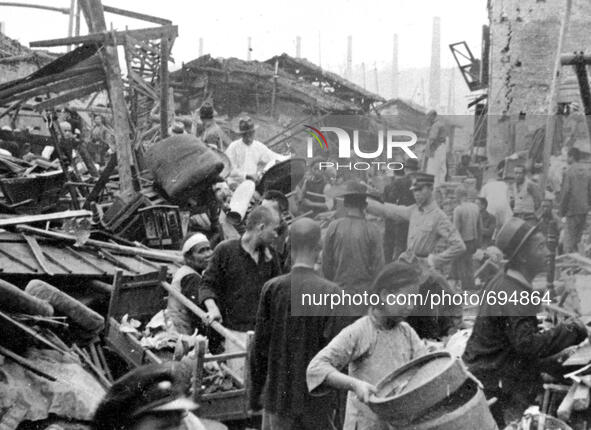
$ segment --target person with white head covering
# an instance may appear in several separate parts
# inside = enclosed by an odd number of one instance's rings
[[[195,233],[187,238],[184,243],[182,248],[182,252],[185,264],[177,270],[173,277],[171,284],[172,288],[178,291],[196,303],[198,302],[198,295],[199,285],[201,281],[201,275],[213,253],[210,243],[206,236],[201,233]],[[198,322],[196,319],[182,303],[173,297],[169,295],[167,307],[167,316],[173,329],[179,333],[191,335]]]

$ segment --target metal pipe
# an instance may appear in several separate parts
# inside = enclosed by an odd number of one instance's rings
[[[67,8],[60,8],[48,6],[32,4],[25,4],[14,2],[0,2],[0,6],[19,7],[32,8],[52,11],[59,12],[65,14],[69,14],[71,9]]]

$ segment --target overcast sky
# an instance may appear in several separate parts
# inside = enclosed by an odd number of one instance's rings
[[[183,61],[188,62],[198,56],[199,37],[204,39],[204,52],[217,57],[236,57],[246,59],[248,36],[252,38],[252,59],[263,60],[283,52],[295,55],[297,35],[302,39],[302,56],[314,62],[319,63],[319,38],[322,66],[335,71],[342,70],[345,63],[348,34],[353,36],[353,64],[382,65],[391,62],[393,33],[397,33],[399,41],[399,69],[428,66],[430,62],[432,22],[435,15],[441,17],[441,63],[444,68],[455,64],[447,46],[451,43],[465,40],[476,56],[480,56],[481,33],[482,25],[488,23],[485,0],[313,0],[281,1],[261,0],[257,1],[181,0],[127,0],[123,1],[105,0],[105,4],[170,19],[179,27],[179,37],[175,42],[173,53],[177,66]],[[28,46],[29,41],[66,37],[68,30],[68,16],[59,13],[39,10],[0,6],[0,21],[4,22],[7,35]],[[106,14],[107,26],[111,23],[117,29],[150,27],[154,24]],[[20,0],[20,2],[68,8],[70,0]],[[88,32],[83,25],[83,34]]]

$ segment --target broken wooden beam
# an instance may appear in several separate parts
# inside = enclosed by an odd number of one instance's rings
[[[167,37],[163,37],[161,41],[160,70],[160,113],[161,139],[168,137],[169,117],[168,118],[169,100],[169,75],[168,71],[169,51],[169,40]]]
[[[134,162],[131,144],[131,131],[127,103],[125,99],[124,89],[116,46],[106,45],[100,54],[107,81],[109,97],[113,114],[113,123],[120,188],[120,197],[126,201],[135,193],[132,176],[132,166]],[[102,3],[98,0],[80,0],[79,4],[84,13],[90,33],[102,33],[107,30]],[[124,32],[119,38],[123,44],[126,40]],[[112,37],[116,38],[118,33],[112,32]],[[142,38],[137,34],[135,38]]]
[[[106,12],[128,17],[149,22],[151,22],[162,25],[168,25],[172,24],[172,21],[162,18],[144,14],[126,10],[113,7],[105,5],[103,5],[103,10]]]
[[[179,252],[149,249],[121,245],[92,239],[87,239],[84,245],[87,245],[104,249],[110,249],[120,254],[134,256],[138,255],[143,257],[148,258],[175,263],[183,263],[183,257]],[[78,238],[75,236],[63,233],[45,230],[32,227],[25,225],[18,225],[17,231],[32,233],[44,237],[72,242],[77,242]]]
[[[591,55],[585,55],[581,52],[582,53],[576,53],[562,54],[560,57],[561,65],[575,65],[581,62],[586,65],[591,65]]]
[[[0,228],[4,228],[24,224],[28,224],[38,222],[43,222],[67,219],[69,218],[90,217],[92,216],[92,212],[87,210],[70,210],[66,211],[37,215],[30,215],[15,217],[4,219],[0,219]]]
[[[57,379],[54,377],[37,367],[35,363],[13,352],[2,346],[0,346],[0,354],[13,361],[28,370],[35,374],[56,383]]]
[[[106,83],[104,79],[86,86],[84,86],[72,91],[67,92],[39,103],[35,105],[35,110],[39,111],[47,110],[59,105],[64,104],[72,100],[80,98],[96,92],[99,92],[106,89]]]
[[[160,27],[148,28],[133,30],[111,32],[103,31],[87,35],[78,36],[63,38],[38,41],[34,41],[29,44],[32,48],[61,46],[86,43],[101,43],[122,45],[125,44],[125,35],[128,34],[135,39],[140,40],[155,40],[163,38],[174,37],[178,37],[178,26],[172,25],[165,25]]]
[[[25,234],[22,234],[38,264],[45,273],[51,276],[54,276],[54,274],[48,267],[47,261],[46,261],[42,250],[37,241],[34,237],[29,236]]]
[[[205,323],[207,323],[206,312],[200,308],[194,303],[179,291],[173,289],[171,285],[165,282],[161,282],[162,287],[173,297],[183,304],[190,311],[200,318]],[[246,351],[246,344],[239,339],[219,322],[215,321],[210,324],[211,328],[216,331],[226,339],[237,346],[241,349]]]

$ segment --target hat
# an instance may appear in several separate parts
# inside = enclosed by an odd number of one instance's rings
[[[210,242],[204,234],[200,233],[195,233],[186,240],[183,246],[181,251],[183,255],[189,252],[196,246],[200,244],[206,245],[210,246]]]
[[[117,424],[124,423],[151,411],[184,411],[197,409],[198,405],[185,395],[188,390],[188,386],[183,377],[181,366],[178,362],[171,361],[159,364],[155,364],[139,367],[125,375],[114,383],[96,410],[93,421],[98,429],[112,428]]]
[[[419,163],[417,159],[413,158],[409,158],[404,164],[405,169],[419,170]]]
[[[428,185],[433,186],[435,177],[433,175],[425,173],[420,172],[415,175],[412,184],[410,188],[412,190],[418,189],[424,186]]]
[[[237,133],[242,134],[256,130],[258,127],[250,117],[242,117],[244,118],[240,118]]]
[[[360,197],[371,198],[380,202],[383,202],[379,196],[371,194],[367,192],[367,187],[366,185],[354,180],[350,180],[344,183],[345,187],[343,191],[336,196],[339,197],[356,196]]]
[[[503,224],[498,233],[496,239],[495,244],[505,255],[509,261],[515,257],[527,241],[537,230],[537,225],[533,226],[520,218],[512,217]]]
[[[200,108],[199,111],[199,115],[201,119],[213,119],[214,115],[214,110],[213,105],[209,102],[204,102]]]
[[[402,261],[398,261],[392,262],[384,266],[372,283],[372,291],[378,293],[382,290],[394,291],[411,285],[420,285],[428,279],[423,277],[423,270],[418,266]]]

